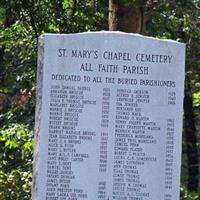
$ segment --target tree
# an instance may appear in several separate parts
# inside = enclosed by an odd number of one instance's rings
[[[104,8],[106,11],[106,2],[100,2],[89,0],[78,1],[74,0],[52,1],[48,0],[40,1],[25,0],[14,1],[0,0],[0,80],[0,124],[1,128],[0,133],[0,200],[26,200],[30,199],[32,167],[33,147],[33,129],[34,123],[35,101],[36,72],[37,60],[37,43],[39,35],[45,32],[61,33],[78,32],[93,30],[97,30],[99,26],[105,27],[104,16]],[[96,17],[92,17],[95,11]]]
[[[198,1],[189,0],[187,1],[167,1],[163,0],[158,2],[151,0],[141,1],[109,0],[109,30],[113,31],[115,30],[138,33],[144,33],[147,24],[147,28],[146,33],[158,37],[163,37],[177,40],[177,39],[189,44],[187,53],[191,56],[186,66],[186,77],[184,105],[184,111],[185,123],[184,130],[186,137],[186,148],[188,164],[188,189],[191,191],[198,191],[199,177],[199,156],[197,146],[197,132],[194,112],[191,79],[191,72],[195,74],[194,66],[198,65],[198,55],[193,56],[191,49],[195,48],[199,50],[199,46],[193,46],[200,34],[199,25],[199,21],[197,19],[199,15]],[[150,14],[153,14],[154,18],[150,18]]]
[[[120,31],[136,33],[140,33],[143,31],[144,25],[144,14],[143,5],[138,5],[138,7],[127,5],[121,0],[109,0],[109,21],[108,19],[109,25],[109,30],[112,31]]]
[[[200,68],[198,56],[199,58],[199,40],[200,32],[198,15],[199,17],[199,10],[198,6],[200,2],[191,0],[183,1],[169,1],[161,0],[153,13],[153,17],[151,23],[148,24],[148,34],[158,37],[170,38],[176,40],[183,42],[187,44],[186,65],[185,91],[184,106],[184,133],[183,148],[183,152],[185,152],[187,163],[187,186],[190,191],[198,191],[199,179],[199,162],[198,135],[197,128],[199,125],[198,121],[194,118],[200,118],[196,111],[199,110],[199,107],[193,105],[193,93],[200,90],[196,86],[199,82],[199,75],[198,71]],[[185,170],[183,167],[182,171],[184,174]]]
[[[24,0],[11,1],[7,0],[0,0],[0,111],[0,199],[5,200],[25,200],[30,199],[32,151],[35,100],[37,49],[37,42],[39,35],[46,32],[57,33],[71,33],[87,31],[103,30],[107,29],[107,17],[109,9],[109,24],[110,30],[119,30],[127,32],[135,32],[161,38],[169,38],[187,43],[187,56],[186,73],[187,75],[185,97],[185,138],[183,141],[183,164],[188,168],[183,167],[183,184],[188,186],[189,190],[197,190],[199,174],[198,169],[198,153],[197,133],[200,129],[200,77],[199,73],[200,67],[199,57],[200,47],[200,28],[199,24],[200,4],[199,0],[130,0],[110,0],[108,5],[108,0],[57,0],[53,1],[47,0],[40,1]],[[196,195],[191,195],[184,191],[182,199],[197,199]]]

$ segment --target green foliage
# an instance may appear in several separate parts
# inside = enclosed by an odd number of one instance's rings
[[[5,173],[4,171],[0,171],[0,199],[3,200],[14,200],[12,199],[19,200],[30,200],[31,198],[30,191],[31,187],[31,183],[32,175],[31,171],[23,171],[20,169],[16,169],[9,173]]]
[[[9,126],[1,131],[0,138],[0,142],[4,144],[5,145],[1,145],[1,148],[11,149],[15,149],[20,151],[19,152],[15,151],[15,154],[18,153],[22,154],[17,157],[21,157],[23,160],[26,156],[24,155],[30,155],[30,154],[32,151],[32,133],[28,128],[27,126],[18,124],[9,124]],[[23,151],[20,150],[20,147],[23,148]],[[2,159],[2,156],[1,157]]]
[[[9,126],[4,128],[0,131],[0,161],[1,159],[0,166],[0,200],[12,200],[14,199],[19,200],[26,200],[30,199],[31,178],[32,176],[31,172],[33,147],[33,135],[31,130],[27,126],[20,124],[9,124]]]
[[[193,192],[189,192],[185,187],[181,187],[180,200],[199,200],[200,199],[200,195],[197,193]]]
[[[31,88],[35,85],[36,57],[36,41],[34,36],[32,27],[29,24],[20,22],[21,21],[17,21],[9,27],[4,29],[0,31],[0,35],[3,35],[0,45],[5,47],[4,52],[4,62],[3,60],[4,67],[1,72],[4,76],[4,80],[0,87],[0,91],[5,92],[16,92],[23,88]]]
[[[200,91],[195,93],[194,92],[193,97],[194,101],[194,105],[199,107],[200,105]]]
[[[93,31],[107,29],[108,1],[104,0],[83,0],[79,1],[71,0],[56,0],[52,1],[48,0],[39,1],[25,0],[10,1],[4,0],[0,0],[0,92],[3,92],[11,96],[9,103],[0,114],[0,200],[26,200],[30,199],[30,193],[32,173],[33,134],[35,97],[37,48],[37,43],[39,35],[46,32],[55,33],[73,33],[87,31]],[[190,77],[197,120],[200,119],[199,113],[200,103],[200,53],[200,25],[200,8],[200,0],[159,0],[154,10],[152,18],[147,25],[146,34],[152,36],[160,38],[168,38],[187,43],[187,63],[186,74]],[[188,192],[184,186],[181,190],[181,200],[193,200],[200,199],[198,194]],[[129,6],[143,6],[146,0],[122,0]],[[184,165],[183,174],[187,171],[186,166],[185,151],[186,141],[183,141],[183,158]],[[182,177],[183,183],[185,185],[186,177]]]
[[[194,89],[195,87],[194,91],[193,96],[194,103],[194,105],[198,110],[200,107],[200,79],[199,81],[200,77],[198,75],[195,80],[194,78],[193,85],[194,83]]]
[[[160,0],[155,9],[153,13],[153,16],[147,25],[147,30],[146,34],[151,35],[155,37],[162,38],[171,39],[186,43],[186,67],[185,71],[186,73],[186,77],[185,82],[187,86],[185,92],[193,97],[193,102],[195,117],[196,120],[192,119],[187,119],[189,124],[189,121],[194,120],[195,122],[196,130],[199,131],[200,129],[200,116],[199,112],[200,104],[200,66],[200,39],[200,25],[199,27],[200,19],[200,11],[199,7],[200,1],[192,0],[176,0],[178,1],[170,0]],[[183,150],[182,179],[182,185],[187,185],[187,173],[189,168],[186,157],[188,156],[187,152],[188,146],[193,146],[187,140],[186,134],[184,130],[183,141]],[[186,192],[182,198],[185,199],[194,199],[195,195]],[[198,141],[197,146],[200,153],[200,144]],[[199,138],[199,133],[198,132],[197,138]]]
[[[46,0],[40,1],[24,0],[14,1],[0,0],[0,91],[8,95],[9,101],[1,112],[0,117],[0,200],[27,200],[31,198],[30,195],[32,172],[33,142],[33,131],[35,104],[36,67],[37,65],[37,43],[39,35],[46,32],[57,33],[71,33],[87,31],[92,31],[106,29],[107,25],[107,1],[97,0],[98,1],[88,0],[75,1],[71,0],[54,1]]]

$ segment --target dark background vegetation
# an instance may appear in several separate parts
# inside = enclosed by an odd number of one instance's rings
[[[181,188],[181,199],[194,200],[200,199],[199,177],[199,169],[200,111],[200,13],[200,0],[194,0],[122,0],[119,1],[113,0],[77,0],[0,0],[0,200],[26,200],[31,199],[30,192],[31,188],[33,149],[33,138],[35,103],[36,77],[37,57],[37,47],[38,37],[44,33],[74,33],[86,31],[109,30],[108,23],[109,3],[113,6],[117,6],[116,2],[125,5],[125,9],[136,9],[129,12],[135,12],[139,11],[140,16],[139,21],[142,25],[139,30],[135,30],[149,36],[166,39],[171,39],[186,43],[187,47],[186,60],[185,94],[184,103],[184,115],[182,165]],[[125,25],[125,32],[129,24],[125,23],[126,19],[121,19],[122,23],[121,31]],[[118,29],[117,25],[114,29]]]

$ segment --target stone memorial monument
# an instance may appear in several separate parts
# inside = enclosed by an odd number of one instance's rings
[[[185,45],[171,40],[162,40],[143,36],[136,34],[129,34],[118,32],[94,32],[92,33],[68,34],[46,34],[40,37],[39,44],[38,73],[38,83],[35,133],[36,137],[32,196],[33,200],[179,200],[181,153],[182,115],[184,80]]]

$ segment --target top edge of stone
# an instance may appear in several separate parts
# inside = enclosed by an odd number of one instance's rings
[[[63,33],[62,34],[52,33],[47,33],[40,35],[40,39],[41,39],[47,36],[47,37],[50,36],[59,36],[57,35],[64,36],[72,36],[89,35],[101,34],[118,35],[131,36],[135,36],[147,39],[155,40],[158,41],[174,43],[179,44],[185,46],[185,43],[176,41],[171,39],[162,39],[149,36],[141,35],[143,34],[133,33],[129,33],[118,31],[96,31],[92,32],[88,32],[72,33],[65,33],[67,34]]]

